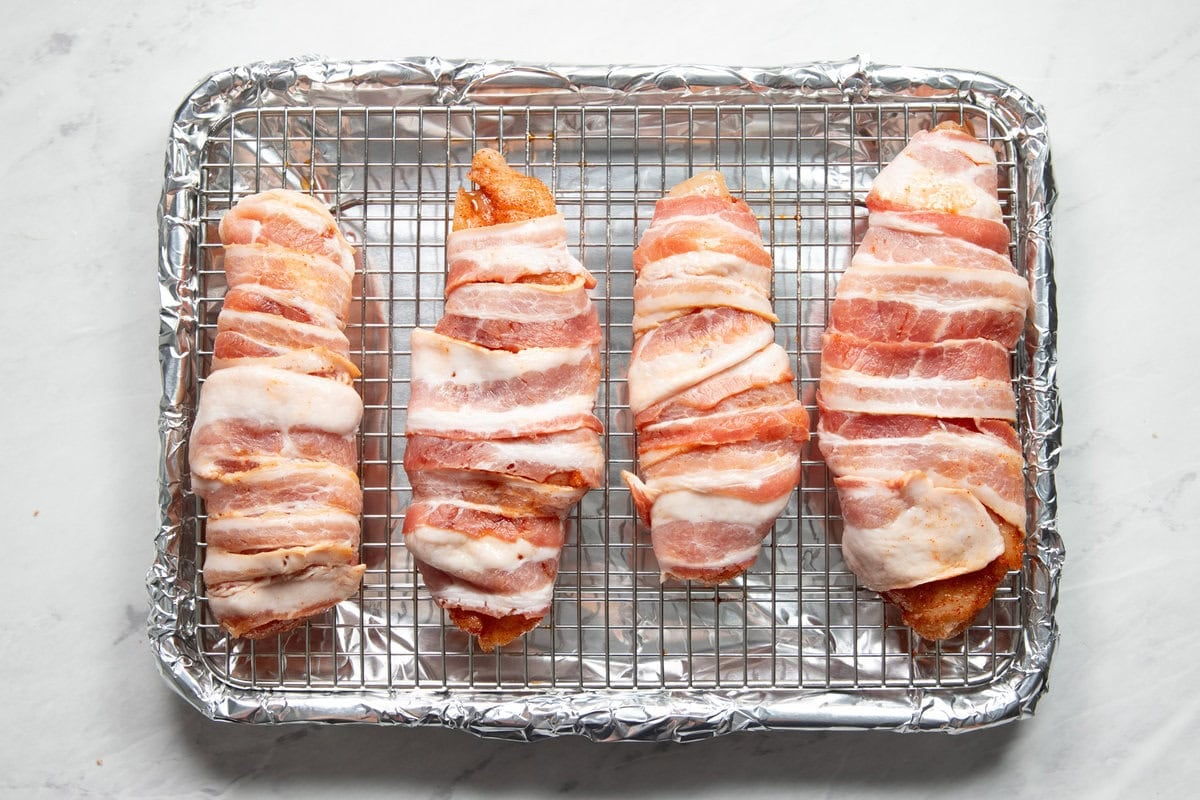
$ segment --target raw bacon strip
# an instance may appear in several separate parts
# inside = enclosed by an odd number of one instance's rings
[[[689,277],[725,279],[744,284],[757,294],[769,298],[773,273],[771,266],[749,261],[736,255],[716,250],[692,250],[664,257],[644,264],[637,273],[638,279],[643,283]]]
[[[789,438],[795,429],[807,427],[807,413],[785,386],[777,384],[766,389],[736,396],[721,404],[728,408],[714,411],[700,417],[688,417],[663,422],[644,428],[640,435],[638,447],[640,461],[643,467],[650,468],[658,459],[693,447],[721,445],[758,439]]]
[[[451,438],[507,438],[536,435],[585,427],[600,431],[600,422],[591,414],[600,373],[598,345],[589,343],[573,347],[528,348],[514,352],[494,350],[417,328],[412,333],[412,383],[407,428],[410,435],[425,433]]]
[[[952,123],[942,123],[934,131],[919,131],[896,158],[876,178],[866,200],[870,212],[894,212],[893,218],[879,223],[888,227],[927,233],[938,233],[973,243],[1002,253],[1007,249],[1008,232],[1002,221],[1001,209],[998,201],[996,159],[993,151],[965,130]]]
[[[335,566],[314,565],[299,573],[278,575],[250,580],[240,580],[208,586],[208,602],[223,626],[236,636],[259,639],[292,629],[308,618],[322,612],[357,592],[365,567],[345,565]]]
[[[284,190],[273,190],[243,199],[221,219],[220,230],[224,246],[223,263],[229,288],[218,321],[218,333],[214,346],[213,370],[241,364],[252,364],[335,379],[346,383],[360,374],[349,358],[349,343],[344,333],[355,271],[353,250],[341,235],[328,211],[310,196]]]
[[[215,517],[230,516],[254,516],[261,513],[287,513],[334,509],[356,514],[361,513],[361,493],[355,473],[332,464],[284,460],[269,465],[225,474],[217,479],[209,480],[193,476],[193,486],[197,493],[206,500],[209,514]]]
[[[976,272],[958,273],[957,277],[981,280],[1000,280],[999,275],[1006,275],[1009,281],[1015,274],[1005,251],[1000,253],[979,246],[963,239],[946,236],[935,230],[914,232],[900,227],[903,217],[881,212],[869,214],[869,227],[860,246],[854,253],[852,265],[856,267],[872,266],[889,268],[922,266],[947,269],[953,268],[993,270],[997,274],[985,275]]]
[[[647,332],[636,339],[630,359],[629,377],[629,405],[635,415],[749,359],[764,349],[774,346],[772,325],[756,315],[730,308],[706,309],[671,320]]]
[[[882,227],[871,227],[838,287],[837,300],[831,310],[834,329],[874,341],[915,341],[926,342],[979,338],[993,340],[1009,350],[1020,337],[1029,300],[1028,284],[1014,272],[1006,258],[963,241],[940,236],[922,236]]]
[[[320,305],[332,312],[342,327],[348,315],[351,298],[351,280],[353,276],[341,263],[320,255],[310,255],[269,243],[235,245],[227,243],[224,247],[223,264],[228,285],[232,289],[243,287],[264,287],[278,290]]]
[[[757,221],[748,205],[730,196],[721,173],[710,171],[701,173],[682,183],[657,202],[651,228],[647,230],[634,253],[633,264],[639,275],[651,263],[673,255],[695,252],[717,252],[736,257],[768,269],[773,268],[770,256],[763,246]]]
[[[264,347],[247,338],[228,331],[221,341],[221,346],[215,349],[212,368],[216,370],[235,365],[272,367],[276,369],[346,382],[361,375],[358,368],[347,356],[321,347],[314,347],[303,350],[292,350],[284,348]]]
[[[844,523],[842,546],[846,562],[864,584],[900,607],[905,621],[924,638],[943,639],[960,633],[988,601],[1007,570],[1020,566],[1025,523],[1023,460],[1014,428],[1016,403],[1011,384],[1009,352],[1020,336],[1030,298],[1028,288],[1006,257],[1008,237],[997,198],[996,161],[991,149],[954,124],[918,133],[898,157],[879,174],[867,198],[871,225],[838,288],[824,340],[819,399],[819,445],[837,486]]]
[[[217,548],[236,553],[260,552],[299,546],[336,545],[354,547],[359,536],[359,521],[356,514],[334,508],[276,513],[267,512],[253,516],[231,516],[209,520],[206,527],[206,538],[209,549]]]
[[[245,197],[222,218],[219,229],[223,245],[251,245],[276,246],[305,255],[322,257],[333,262],[341,268],[345,275],[352,277],[355,271],[354,251],[338,229],[335,221],[324,205],[310,196],[283,189],[276,189]]]
[[[470,176],[481,190],[458,193],[453,230],[447,241],[448,266],[445,314],[433,332],[417,328],[412,335],[411,387],[404,463],[414,494],[402,527],[406,543],[432,596],[457,626],[477,638],[484,651],[506,644],[535,626],[550,611],[568,510],[602,480],[604,460],[598,434],[602,427],[592,412],[600,375],[600,326],[587,290],[596,280],[567,252],[565,225],[546,186],[509,168],[499,153],[483,149],[474,156]]]
[[[447,295],[444,315],[435,328],[437,333],[476,344],[482,347],[516,352],[528,348],[588,345],[601,341],[599,324],[582,278],[563,285],[484,283],[464,284]]]
[[[1015,420],[1015,398],[1011,387],[1008,351],[998,343],[983,339],[959,340],[929,343],[871,341],[831,331],[824,336],[821,393],[826,406],[837,410],[885,414],[918,414],[949,418],[976,417]]]
[[[657,203],[653,221],[635,251],[634,344],[628,376],[629,401],[638,434],[639,476],[622,472],[643,522],[650,527],[653,547],[663,575],[715,584],[739,575],[757,559],[762,543],[800,479],[800,449],[808,434],[808,416],[796,397],[794,377],[786,351],[774,342],[770,256],[762,245],[756,218],[745,203],[730,196],[720,173],[707,172],[682,183]]]
[[[938,211],[957,215],[1001,221],[1002,216],[997,196],[998,182],[995,155],[992,148],[977,139],[963,128],[952,123],[943,123],[930,131],[918,131],[902,151],[874,181],[867,199],[869,209],[897,209],[909,211]]]
[[[778,347],[767,346],[736,365],[697,383],[689,388],[644,409],[634,417],[635,428],[643,429],[658,422],[698,416],[728,404],[731,399],[747,397],[755,390],[781,386],[790,387],[792,379],[791,367],[786,351]]]
[[[279,189],[243,199],[220,222],[228,289],[218,321],[212,372],[204,384],[189,446],[193,489],[205,501],[208,518],[204,571],[209,606],[219,623],[236,637],[260,638],[287,630],[356,593],[364,567],[358,563],[362,493],[358,477],[355,435],[363,413],[362,399],[347,383],[359,373],[350,359],[345,329],[354,272],[354,254],[326,209],[310,197]]]
[[[245,311],[235,305],[229,305],[219,315],[217,340],[213,349],[223,349],[223,340],[231,335],[237,336],[239,341],[252,343],[248,347],[256,347],[263,352],[278,352],[297,351],[319,348],[344,356],[348,353],[348,340],[343,332],[319,325],[301,322],[270,311]],[[237,294],[229,300],[236,304],[245,297],[241,294]]]
[[[467,598],[471,600],[468,610],[493,618],[516,616],[541,618],[548,613],[563,540],[563,520],[557,516],[507,516],[504,508],[459,502],[417,501],[408,510],[405,526],[406,544],[422,567],[423,574],[435,573],[446,581],[440,592],[442,599],[452,595],[460,611]]]
[[[215,585],[299,574],[314,566],[335,567],[344,565],[355,557],[354,548],[348,545],[321,544],[280,548],[260,552],[242,553],[211,547],[205,552],[205,579]]]
[[[601,484],[604,456],[596,435],[589,427],[568,431],[522,438],[457,440],[418,434],[409,434],[404,460],[414,491],[430,496],[478,504],[492,504],[526,516],[565,514],[590,488]]]
[[[520,438],[471,439],[445,439],[429,435],[409,434],[405,455],[406,464],[412,472],[433,469],[475,469],[497,474],[514,476],[541,483],[578,487],[599,485],[602,478],[604,456],[597,437],[587,427],[572,430]]]
[[[565,221],[561,214],[555,212],[547,216],[519,221],[472,227],[456,228],[447,240],[446,249],[448,263],[446,289],[447,296],[463,285],[481,283],[509,283],[532,282],[548,285],[568,283],[581,278],[589,289],[595,286],[595,278],[567,251]]]
[[[1012,425],[996,420],[943,419],[928,417],[909,417],[836,412],[825,408],[821,418],[821,448],[827,464],[834,473],[885,480],[898,480],[910,472],[921,472],[938,484],[951,485],[970,491],[991,512],[1016,527],[1024,528],[1025,506],[1022,451]]]
[[[728,307],[752,313],[771,323],[777,322],[769,298],[752,286],[731,278],[686,276],[667,278],[656,281],[639,280],[635,288],[634,298],[635,312],[632,326],[636,335],[657,327],[670,320],[700,309]]]
[[[866,585],[905,588],[976,571],[985,567],[1004,552],[1003,539],[985,507],[969,491],[950,485],[936,485],[919,470],[890,481],[858,477],[838,478],[836,484],[844,515],[843,552],[847,564]]]

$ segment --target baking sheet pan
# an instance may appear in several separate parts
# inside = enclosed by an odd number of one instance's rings
[[[881,66],[855,60],[764,69],[687,66],[544,66],[417,59],[389,62],[294,60],[237,67],[210,76],[184,100],[171,126],[160,215],[161,521],[151,573],[149,638],[166,681],[209,717],[244,722],[320,721],[453,726],[481,735],[525,739],[575,733],[596,739],[690,740],[751,728],[870,728],[961,731],[1029,716],[1044,690],[1057,633],[1053,612],[1064,551],[1057,531],[1054,474],[1062,432],[1057,388],[1050,215],[1055,197],[1044,112],[1032,99],[996,78],[974,72]],[[814,443],[807,449],[803,479],[753,568],[741,580],[716,588],[660,580],[647,536],[638,526],[619,471],[633,466],[632,422],[625,402],[624,373],[632,343],[632,249],[665,190],[699,169],[719,168],[756,213],[776,266],[777,341],[794,357],[802,398],[815,416],[821,331],[838,278],[866,227],[863,199],[873,177],[915,132],[944,119],[969,123],[997,152],[1013,262],[1030,281],[1035,305],[1013,361],[1027,474],[1031,545],[1025,568],[1007,576],[993,601],[963,636],[936,645],[916,638],[875,594],[859,586],[841,561],[836,497]],[[604,376],[596,410],[606,426],[607,480],[573,512],[552,614],[538,630],[493,654],[484,654],[449,623],[422,585],[398,533],[410,495],[401,463],[411,329],[434,324],[442,314],[443,248],[455,192],[479,146],[500,147],[513,165],[550,184],[569,225],[569,246],[600,281],[594,293],[605,335]],[[329,205],[362,257],[352,330],[367,411],[359,440],[365,500],[362,555],[369,568],[359,595],[293,633],[260,642],[231,641],[212,620],[203,587],[204,512],[190,487],[185,452],[198,390],[207,372],[224,285],[215,223],[244,194],[280,186],[311,192]]]

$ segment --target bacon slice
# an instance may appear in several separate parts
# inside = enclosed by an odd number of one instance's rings
[[[229,287],[218,320],[218,333],[214,346],[213,369],[252,364],[325,377],[348,383],[360,373],[349,357],[349,343],[344,332],[349,311],[355,267],[353,250],[341,235],[328,211],[310,196],[284,190],[273,190],[245,198],[222,218],[220,230],[224,246],[222,259]]]
[[[222,218],[223,260],[229,287],[219,317],[212,371],[202,388],[189,451],[193,489],[205,501],[207,513],[204,571],[209,606],[219,623],[236,637],[261,638],[290,629],[355,594],[365,567],[358,563],[362,493],[358,477],[355,435],[363,413],[362,399],[347,383],[357,375],[345,333],[355,256],[328,211],[311,197],[278,189],[244,199]]]
[[[833,329],[874,342],[935,342],[966,339],[987,339],[1011,350],[1020,336],[1030,297],[1027,283],[1014,272],[1007,258],[962,240],[939,236],[919,235],[874,224],[868,231],[848,270],[838,285],[837,298],[831,309]]]
[[[657,203],[653,221],[635,251],[634,342],[628,375],[629,404],[635,416],[640,476],[622,472],[643,522],[650,527],[653,547],[663,575],[715,584],[738,576],[756,560],[762,544],[799,480],[801,447],[808,434],[808,415],[796,398],[793,373],[785,350],[774,342],[770,254],[763,248],[756,218],[745,203],[731,196],[720,173],[706,172],[683,182]]]
[[[887,414],[918,414],[945,417],[979,417],[1015,420],[1015,399],[1010,383],[1009,353],[1001,344],[985,339],[954,340],[932,343],[871,341],[833,331],[823,336],[821,393],[826,405],[837,410]]]
[[[310,255],[268,242],[240,245],[226,243],[223,249],[223,264],[228,285],[232,289],[247,286],[265,287],[285,292],[322,306],[334,314],[343,324],[349,312],[353,271],[347,269],[340,259],[336,261],[324,255]]]
[[[755,315],[732,308],[704,309],[672,320],[637,337],[630,359],[629,378],[629,405],[635,415],[697,384],[740,364],[773,344],[773,330],[771,325]]]
[[[998,197],[995,152],[964,129],[952,123],[943,123],[933,130],[917,132],[899,155],[876,177],[866,201],[873,217],[872,224],[924,235],[939,235],[961,240],[1004,254],[1008,245],[1008,231],[1003,223]]]
[[[561,286],[530,283],[474,283],[461,285],[447,296],[444,315],[435,328],[435,332],[487,348],[515,352],[529,348],[595,345],[601,337],[598,319],[587,293],[584,278],[577,278]]]
[[[1019,338],[1030,299],[1028,287],[1006,256],[1008,236],[998,204],[996,162],[992,150],[956,125],[946,124],[916,134],[900,155],[879,174],[867,198],[871,226],[838,287],[823,345],[819,408],[819,446],[837,486],[844,524],[842,547],[846,562],[864,584],[901,608],[904,620],[925,638],[940,639],[959,634],[988,602],[1007,570],[1019,567],[1026,520],[1021,450],[1012,423],[1017,418],[1008,354]]]
[[[567,251],[565,221],[561,214],[554,212],[548,216],[478,227],[456,228],[447,240],[446,249],[448,263],[446,285],[447,296],[463,285],[485,283],[514,283],[529,282],[547,285],[568,283],[581,278],[589,289],[595,286],[595,278]]]
[[[354,251],[342,235],[328,209],[313,197],[290,190],[276,189],[245,197],[221,219],[219,230],[223,245],[248,245],[277,246],[296,253],[328,259],[340,267],[345,274],[352,277],[355,271]]]
[[[1016,527],[1024,528],[1025,506],[1022,451],[1013,426],[999,420],[943,419],[934,417],[894,416],[837,412],[823,406],[821,410],[820,443],[826,463],[835,474],[895,481],[912,472],[920,472],[936,483],[967,490],[993,513]]]
[[[479,504],[492,504],[526,516],[565,514],[592,487],[601,484],[604,458],[597,436],[591,428],[584,427],[568,431],[517,438],[495,439],[449,439],[431,435],[409,434],[404,462],[414,489],[423,495]]]
[[[450,438],[511,438],[588,427],[600,431],[600,423],[591,413],[600,374],[598,347],[594,342],[573,347],[528,348],[516,351],[494,350],[417,328],[412,333],[412,383],[407,428],[409,434],[429,433]]]
[[[592,412],[600,375],[600,326],[587,291],[596,281],[567,251],[565,224],[544,184],[509,168],[498,152],[481,149],[473,159],[470,177],[481,186],[477,192],[460,191],[447,247],[448,265],[445,314],[433,331],[415,329],[412,335],[411,387],[404,463],[414,494],[403,525],[404,538],[428,589],[458,627],[476,637],[484,651],[506,644],[537,625],[550,610],[569,509],[602,480],[604,459],[598,436],[602,426]]]
[[[559,516],[508,516],[506,508],[436,500],[414,502],[407,512],[404,531],[408,548],[418,562],[428,585],[443,606],[492,618],[518,617],[541,620],[549,611],[564,535],[563,521]]]

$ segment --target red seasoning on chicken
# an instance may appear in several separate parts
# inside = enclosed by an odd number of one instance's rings
[[[285,631],[357,593],[364,567],[358,564],[362,494],[357,473],[355,434],[363,413],[363,401],[349,383],[359,372],[350,360],[345,328],[355,267],[354,254],[329,212],[313,198],[295,192],[275,190],[245,198],[223,217],[220,227],[228,289],[219,317],[212,372],[203,385],[189,448],[193,490],[206,502],[207,516],[204,573],[209,606],[219,623],[235,636],[257,639]]]
[[[642,521],[650,527],[654,551],[664,579],[670,576],[716,584],[739,575],[757,559],[762,543],[799,481],[801,448],[808,435],[808,416],[798,399],[787,352],[773,341],[775,317],[770,298],[773,275],[772,261],[761,240],[757,220],[745,202],[732,197],[720,173],[706,171],[680,184],[657,203],[654,218],[634,253],[634,343],[628,375],[629,402],[638,436],[639,476],[623,472]]]
[[[596,281],[566,249],[566,227],[545,184],[511,169],[497,151],[484,149],[475,154],[469,176],[480,189],[459,192],[447,245],[448,264],[445,314],[433,331],[417,328],[412,335],[411,389],[404,463],[414,494],[403,527],[406,544],[435,600],[461,629],[477,637],[483,650],[506,644],[537,625],[549,611],[564,538],[566,514],[589,489],[601,483],[604,458],[593,408],[600,377],[600,326],[588,291]]]
[[[918,133],[876,179],[866,200],[871,224],[838,288],[824,340],[819,400],[819,446],[834,477],[844,519],[843,554],[861,582],[901,608],[904,621],[925,639],[944,639],[960,633],[990,600],[1006,572],[1021,566],[1026,520],[1020,446],[1014,429],[1016,402],[1011,383],[1009,353],[1021,334],[1031,293],[1007,257],[1008,237],[997,197],[997,166],[994,152],[957,124],[945,123]]]

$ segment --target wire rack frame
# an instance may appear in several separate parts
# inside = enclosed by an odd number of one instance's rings
[[[871,105],[382,107],[253,109],[237,113],[211,137],[205,149],[198,200],[197,383],[207,374],[224,286],[217,222],[244,194],[282,186],[312,193],[333,208],[344,231],[360,250],[361,272],[349,334],[364,373],[357,383],[367,408],[358,444],[364,493],[362,560],[369,566],[359,596],[288,634],[259,642],[232,641],[215,625],[198,578],[198,647],[215,675],[232,686],[287,691],[431,688],[494,690],[770,688],[859,690],[986,685],[1016,658],[1024,620],[1025,572],[1008,575],[990,605],[962,637],[938,645],[918,639],[876,594],[860,587],[841,559],[837,498],[814,443],[806,449],[802,479],[753,567],[738,581],[716,588],[660,579],[646,532],[639,529],[620,469],[635,469],[635,449],[624,379],[632,344],[633,249],[664,191],[699,170],[718,169],[756,213],[775,264],[776,335],[796,364],[799,394],[814,419],[821,336],[838,279],[865,230],[863,199],[871,181],[917,131],[947,118],[968,125],[996,150],[1000,166],[1000,203],[1014,243],[1019,240],[1013,146],[1001,124],[984,110],[959,103],[900,103]],[[398,532],[411,494],[402,468],[411,330],[435,324],[442,314],[444,244],[456,190],[464,185],[472,154],[482,145],[501,148],[511,164],[548,183],[567,221],[570,247],[599,281],[594,293],[605,342],[596,412],[605,425],[606,480],[571,513],[552,613],[537,631],[487,655],[449,622],[424,589]],[[203,564],[205,510],[189,493],[197,527],[195,573]],[[1026,368],[1019,346],[1012,362],[1018,386]]]

